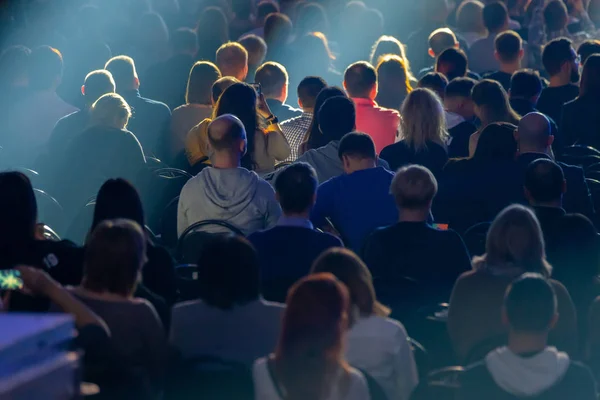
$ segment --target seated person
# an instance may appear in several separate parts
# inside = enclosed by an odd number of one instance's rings
[[[436,61],[434,65],[421,69],[418,74],[419,80],[427,74],[437,70],[437,62],[442,54],[449,49],[458,50],[464,54],[463,50],[460,47],[460,43],[455,34],[452,30],[446,27],[442,27],[434,30],[429,36],[428,41],[429,44],[428,55]],[[473,79],[477,80],[481,79],[479,75],[467,69],[468,65],[465,65],[466,76]],[[448,76],[448,80],[453,79]],[[444,71],[437,71],[442,73]]]
[[[477,81],[470,78],[455,78],[450,82],[446,88],[443,102],[446,113],[446,126],[449,135],[448,142],[448,158],[469,157],[468,146],[470,136],[478,130],[474,123],[475,116],[474,111],[474,104],[471,98],[471,92]]]
[[[555,327],[559,318],[556,295],[552,284],[540,274],[526,273],[510,284],[504,298],[502,310],[502,320],[508,330],[508,341],[507,346],[497,348],[486,355],[485,359],[468,367],[460,378],[460,387],[457,398],[462,400],[535,398],[540,399],[560,399],[575,398],[583,400],[592,400],[597,398],[595,381],[589,369],[582,364],[571,360],[569,354],[560,351],[548,345],[549,332]]]
[[[524,56],[523,41],[517,32],[511,31],[505,31],[496,36],[494,43],[495,51],[495,56],[499,64],[499,70],[484,75],[484,78],[494,80],[501,84],[508,93],[510,88],[512,74],[521,69],[521,63]]]
[[[522,117],[532,112],[537,112],[536,106],[541,93],[543,89],[543,84],[540,76],[538,72],[530,69],[523,69],[514,73],[511,79],[510,87],[508,91],[510,104],[514,111],[518,113]]]
[[[468,66],[468,60],[466,54],[462,50],[454,48],[450,48],[443,51],[437,58],[435,67],[435,71],[444,75],[450,81],[457,78],[463,78],[467,76]]]
[[[268,353],[276,344],[280,329],[279,326],[284,309],[281,305],[261,300],[259,288],[259,260],[255,250],[247,240],[231,235],[227,236],[217,236],[211,246],[205,246],[200,253],[198,261],[198,288],[199,299],[177,304],[173,309],[169,342],[184,360],[204,356],[212,356],[228,361],[235,361],[251,365],[255,359]]]
[[[425,88],[431,90],[439,96],[439,98],[443,100],[445,96],[445,92],[446,88],[449,83],[447,78],[442,73],[436,72],[430,72],[419,79],[417,86],[419,88]]]
[[[377,167],[376,161],[377,157],[373,141],[366,133],[352,132],[343,137],[339,145],[338,156],[343,165],[344,175],[333,178],[321,184],[317,192],[316,202],[311,214],[311,219],[315,226],[322,228],[332,224],[334,229],[339,232],[347,247],[359,253],[367,236],[376,228],[392,224],[398,219],[398,213],[389,190],[394,174],[382,167]]]
[[[283,65],[275,62],[266,62],[256,70],[254,81],[261,86],[261,91],[265,98],[269,107],[275,116],[282,122],[301,115],[302,111],[292,107],[285,103],[288,97],[288,89],[289,79],[287,71]]]
[[[423,299],[435,292],[435,296],[427,301],[434,303],[448,300],[452,286],[460,274],[470,269],[470,260],[468,252],[460,236],[454,230],[439,230],[429,224],[432,202],[437,192],[437,182],[432,173],[422,166],[411,165],[401,168],[393,179],[390,189],[399,212],[398,222],[394,225],[376,230],[367,240],[364,249],[363,257],[375,280],[376,290],[380,282],[384,286],[388,284],[392,285],[406,278],[415,281],[425,289],[421,295]],[[407,300],[418,302],[421,300],[402,297]]]
[[[238,118],[228,113],[213,120],[208,127],[208,138],[210,149],[212,167],[203,169],[200,173],[186,183],[181,192],[178,208],[178,219],[177,228],[179,237],[190,226],[197,222],[207,220],[221,220],[233,225],[247,234],[274,226],[279,219],[281,212],[272,187],[255,173],[241,167],[241,160],[247,150],[247,138],[244,126]]]
[[[276,196],[281,206],[283,214],[276,227],[264,231],[252,233],[248,238],[257,250],[259,256],[261,269],[261,291],[265,299],[284,303],[289,288],[298,280],[309,273],[310,267],[316,258],[325,250],[332,247],[343,247],[342,241],[332,235],[316,231],[309,219],[310,213],[315,203],[318,183],[314,169],[305,163],[294,163],[283,170],[277,177],[275,184]]]

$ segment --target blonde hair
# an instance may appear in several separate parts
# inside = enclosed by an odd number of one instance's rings
[[[550,277],[552,268],[546,260],[544,241],[540,225],[534,213],[529,209],[523,206],[514,204],[508,207],[499,213],[493,222],[488,232],[486,242],[486,254],[473,258],[473,267],[478,270],[486,269],[490,270],[510,272],[514,270],[518,274],[526,272],[539,273],[546,277]]]
[[[396,38],[392,36],[383,35],[376,41],[371,50],[370,57],[370,63],[373,65],[378,65],[386,55],[394,55],[399,56],[402,60],[409,80],[413,80],[415,79],[411,71],[410,64],[407,56],[406,55],[406,46]]]
[[[97,100],[93,104],[90,109],[91,123],[92,126],[108,126],[124,130],[132,114],[131,109],[123,97],[115,93],[108,93],[103,95]]]
[[[425,148],[427,140],[445,146],[445,142],[448,135],[446,129],[445,112],[441,101],[438,95],[429,89],[423,88],[417,88],[409,93],[403,103],[401,109],[402,120],[401,121],[401,129],[402,137],[409,146],[417,150]]]
[[[233,76],[235,77],[241,73],[248,64],[248,52],[242,45],[236,42],[228,42],[219,47],[216,53],[216,64],[221,72],[222,76]]]

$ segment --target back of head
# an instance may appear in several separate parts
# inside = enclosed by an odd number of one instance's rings
[[[236,18],[242,20],[249,20],[252,14],[254,7],[254,2],[250,0],[232,0],[231,3],[232,12],[234,13]]]
[[[584,65],[583,70],[581,77],[580,90],[580,96],[593,95],[597,97],[600,96],[600,54],[594,54],[589,57]]]
[[[523,69],[514,73],[511,78],[510,95],[511,99],[518,98],[527,99],[527,100],[539,97],[543,89],[542,81],[538,72],[531,69]]]
[[[444,108],[440,98],[432,90],[420,88],[417,88],[408,94],[401,107],[401,114],[403,117],[401,121],[401,130],[403,140],[411,147],[415,149],[422,149],[427,146],[427,142],[432,142],[442,145],[445,141],[447,134]]]
[[[33,49],[29,57],[28,70],[29,87],[33,90],[37,91],[55,89],[61,81],[63,69],[63,61],[61,53],[56,49],[49,46],[41,46]]]
[[[266,56],[267,50],[267,46],[265,41],[260,37],[254,34],[250,34],[243,37],[244,38],[239,39],[239,43],[245,48],[248,53],[248,64],[250,68],[254,69],[263,63]]]
[[[436,57],[441,54],[445,50],[450,48],[457,47],[458,41],[454,33],[451,29],[447,28],[440,28],[433,31],[430,35],[428,41],[429,47],[433,52]]]
[[[466,54],[462,50],[454,48],[449,48],[445,50],[437,57],[435,70],[445,75],[449,81],[452,81],[453,79],[466,76],[468,69],[468,62]]]
[[[264,38],[269,48],[287,44],[292,34],[293,27],[290,18],[284,14],[280,13],[272,13],[265,18],[264,31]]]
[[[539,334],[547,333],[552,327],[553,322],[557,315],[557,300],[555,292],[552,286],[544,276],[536,273],[526,273],[521,276],[511,283],[506,292],[504,299],[504,304],[503,308],[510,328],[513,332]]]
[[[518,138],[517,138],[521,152],[532,151],[544,151],[551,143],[549,140],[552,135],[552,131],[550,122],[547,116],[538,112],[534,112],[526,115],[520,120],[518,128]]]
[[[213,103],[216,104],[224,91],[229,87],[236,83],[241,83],[240,81],[233,77],[226,76],[219,79],[215,81],[211,88],[211,94]]]
[[[519,117],[511,108],[507,94],[503,87],[496,81],[488,79],[483,79],[474,86],[472,93],[472,98],[476,106],[476,113],[482,122],[483,126],[493,122],[501,122],[518,123]]]
[[[121,178],[107,180],[101,187],[97,195],[95,204],[93,220],[91,228],[92,231],[101,223],[106,220],[121,219],[127,219],[136,222],[140,227],[144,227],[144,213],[140,197],[137,191],[133,185],[127,181]]]
[[[483,14],[484,4],[477,0],[469,0],[463,2],[458,8],[456,14],[457,26],[462,33],[470,32],[480,32],[485,31],[485,26],[483,20]]]
[[[314,110],[316,102],[317,97],[322,90],[327,86],[326,82],[320,77],[314,76],[308,76],[303,79],[300,82],[297,89],[297,93],[300,103],[301,101],[303,109],[312,109]]]
[[[167,46],[169,42],[169,31],[161,15],[155,12],[150,11],[143,14],[140,18],[137,25],[138,31],[138,45],[157,47]]]
[[[275,187],[280,205],[284,213],[289,214],[299,214],[304,213],[310,210],[314,203],[318,182],[315,170],[307,163],[300,162],[287,166],[277,177],[275,183]]]
[[[261,85],[262,92],[266,98],[279,98],[282,94],[284,89],[287,85],[289,80],[287,71],[283,65],[275,62],[266,62],[257,69],[255,76],[255,81]]]
[[[93,103],[90,109],[90,125],[95,126],[99,126],[110,127],[118,129],[125,129],[132,114],[131,109],[125,100],[119,95],[115,93],[108,93],[103,95]]]
[[[560,233],[560,246],[553,254],[553,263],[555,274],[557,280],[572,282],[588,282],[599,274],[600,266],[599,236],[594,224],[586,216],[579,214],[566,214],[559,222],[557,229]]]
[[[448,16],[450,9],[449,5],[447,0],[425,0],[418,2],[422,16],[426,21],[439,22],[445,22]]]
[[[33,189],[30,180],[23,174],[19,172],[0,172],[0,203],[0,247],[5,251],[10,251],[14,245],[22,245],[22,243],[33,240],[35,225],[37,221],[37,204]]]
[[[229,40],[229,29],[227,17],[222,9],[218,7],[207,7],[202,12],[198,20],[196,31],[197,41],[199,46],[197,59],[211,60],[215,60],[215,53],[218,48]]]
[[[315,32],[321,32],[327,34],[329,33],[329,22],[325,8],[321,4],[313,2],[301,3],[297,6],[296,16],[294,24],[296,35],[301,36],[308,33]]]
[[[412,90],[409,78],[409,73],[405,61],[400,56],[388,54],[379,58],[379,63],[376,68],[378,85],[378,96],[389,91],[390,94],[395,93],[400,96],[404,96]]]
[[[445,75],[441,73],[437,72],[429,72],[420,79],[417,86],[418,88],[427,89],[432,91],[437,94],[440,98],[444,98],[446,88],[449,82]]]
[[[216,52],[216,63],[223,76],[232,76],[239,79],[247,72],[248,62],[248,53],[243,46],[236,42],[230,42],[222,45]]]
[[[523,45],[522,40],[518,33],[511,30],[503,32],[498,35],[495,40],[495,50],[498,56],[499,62],[507,64],[512,63],[518,60],[520,56]]]
[[[477,83],[474,79],[466,77],[456,78],[449,82],[445,90],[445,95],[444,97],[448,99],[457,97],[464,98],[471,98],[472,89]]]
[[[545,69],[550,76],[557,75],[561,70],[562,65],[567,62],[571,62],[574,56],[573,53],[572,42],[567,38],[562,37],[551,41],[544,46],[542,56],[542,61]]]
[[[208,127],[208,139],[211,149],[216,153],[224,152],[225,153],[230,153],[241,152],[240,147],[240,143],[247,140],[246,137],[246,132],[243,123],[236,116],[229,114],[224,114],[212,120]]]
[[[320,129],[319,112],[325,101],[333,97],[347,97],[346,93],[338,87],[333,86],[331,87],[327,87],[321,90],[317,96],[313,113],[313,117],[310,125],[307,131],[307,149],[315,149],[326,145],[330,142],[323,134]],[[354,129],[354,125],[347,133]]]
[[[438,187],[437,181],[429,169],[419,165],[409,165],[399,169],[393,179],[390,188],[390,192],[394,197],[396,204],[399,209],[416,210],[422,210],[430,208],[433,200],[437,193]]]
[[[356,113],[354,103],[346,97],[336,96],[326,100],[320,108],[318,112],[319,128],[327,143],[341,139],[344,135],[354,130],[356,123]]]
[[[111,58],[106,64],[105,67],[112,75],[116,84],[117,92],[122,93],[133,88],[134,83],[137,78],[137,74],[134,61],[131,57],[122,55]]]
[[[392,36],[387,36],[383,35],[377,40],[373,46],[370,57],[370,62],[373,66],[379,64],[381,58],[386,55],[395,55],[400,57],[405,58],[405,54],[404,47],[400,41],[396,38]]]
[[[548,159],[543,158],[531,162],[526,169],[524,186],[528,193],[530,198],[536,203],[547,203],[556,201],[560,201],[563,194],[565,180],[563,172],[561,167],[553,161]]]
[[[194,64],[191,69],[189,74],[186,91],[186,104],[199,104],[208,105],[212,104],[212,86],[221,78],[221,74],[217,66],[210,62],[204,61],[199,61]]]
[[[585,63],[590,56],[594,54],[600,54],[600,40],[587,40],[580,45],[577,50],[578,55],[581,57],[581,65],[585,65]]]
[[[507,8],[503,2],[499,1],[495,1],[486,5],[483,10],[483,16],[484,24],[490,33],[495,33],[500,32],[503,28],[507,26],[509,17]]]
[[[496,123],[488,124],[481,132],[474,155],[474,160],[490,162],[501,161],[507,161],[514,160],[518,148],[517,143],[514,137],[516,126],[508,123]]]
[[[279,13],[280,9],[277,2],[273,0],[261,0],[257,6],[257,19],[260,24],[267,18],[267,16],[273,13]]]
[[[0,87],[21,86],[26,86],[28,82],[28,65],[31,54],[31,50],[24,46],[19,45],[15,46],[11,46],[3,50],[0,54]]]
[[[198,280],[200,298],[209,306],[226,310],[252,302],[259,298],[259,261],[256,251],[245,238],[232,235],[217,235],[211,240],[210,245],[202,247],[198,261]]]
[[[107,292],[124,296],[131,296],[140,277],[141,268],[146,261],[146,240],[142,229],[135,221],[121,219],[103,221],[93,231],[85,249],[84,273],[83,286],[88,290],[99,293]]]
[[[361,160],[364,159],[375,160],[377,156],[375,145],[372,138],[367,134],[360,132],[350,132],[342,137],[339,144],[338,153],[339,158],[347,157]]]
[[[198,44],[198,40],[196,34],[192,29],[188,28],[179,28],[170,35],[170,44],[173,54],[195,54],[197,50]]]
[[[565,4],[562,0],[553,0],[547,3],[543,11],[545,25],[548,32],[554,32],[559,31],[563,29],[567,26],[569,17],[567,8]]]
[[[314,262],[311,269],[311,273],[331,273],[340,281],[345,285],[349,292],[351,304],[357,307],[361,316],[368,317],[374,315],[387,317],[391,311],[377,301],[371,274],[364,262],[352,251],[344,248],[332,248],[321,254]]]
[[[350,97],[355,98],[369,98],[370,95],[377,83],[377,74],[374,67],[370,64],[362,60],[351,65],[345,70],[344,77],[344,85]]]
[[[97,70],[91,72],[85,77],[84,84],[84,89],[86,101],[90,105],[103,95],[109,93],[114,93],[116,89],[116,85],[111,73],[106,70]]]

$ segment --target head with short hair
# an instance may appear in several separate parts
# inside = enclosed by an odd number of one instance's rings
[[[12,171],[7,172],[0,172],[0,191],[2,195],[0,199],[0,247],[4,254],[9,254],[16,249],[22,249],[30,244],[34,239],[35,226],[37,222],[38,209],[34,191],[29,178],[20,172]]]
[[[376,99],[379,106],[398,110],[405,98],[413,89],[410,82],[410,75],[403,59],[396,55],[389,54],[381,57],[376,69],[378,86],[378,93]]]
[[[486,29],[483,18],[483,13],[484,5],[481,1],[475,0],[469,0],[461,3],[456,12],[457,26],[460,32],[467,33],[473,32],[480,33],[484,33]]]
[[[264,38],[268,47],[268,51],[274,50],[280,46],[288,44],[292,35],[293,29],[292,23],[289,17],[282,13],[276,12],[278,13],[271,13],[266,17],[264,25]]]
[[[91,72],[85,77],[84,84],[82,88],[82,92],[85,97],[86,103],[90,105],[94,103],[101,96],[108,93],[114,93],[116,89],[116,85],[111,73],[106,70],[96,70]]]
[[[144,212],[141,200],[135,187],[124,179],[118,178],[116,179],[108,179],[101,187],[97,194],[91,230],[92,231],[101,223],[106,220],[122,219],[126,219],[134,221],[141,227],[145,226]]]
[[[221,74],[217,66],[210,62],[204,61],[197,61],[192,67],[189,74],[186,90],[186,104],[193,104],[212,105],[212,86],[221,78]]]
[[[502,314],[504,323],[509,326],[511,332],[533,334],[547,334],[554,326],[558,320],[557,301],[556,295],[554,290],[547,278],[537,273],[527,273],[522,275],[510,284],[505,293]]]
[[[554,32],[559,31],[567,27],[569,17],[567,8],[563,0],[553,0],[548,2],[544,8],[543,12],[545,27],[548,32]]]
[[[259,268],[259,260],[256,251],[247,239],[239,236],[229,235],[215,235],[210,241],[209,245],[203,246],[198,257],[198,284],[200,299],[208,306],[228,311],[236,306],[241,306],[256,300],[260,297]]]
[[[375,68],[370,64],[364,61],[360,61],[350,65],[345,71],[344,76],[344,87],[351,98],[374,98],[377,93],[377,74]]]
[[[515,137],[518,142],[520,152],[523,153],[529,152],[542,153],[549,153],[554,139],[550,121],[546,115],[538,112],[533,112],[526,115],[520,120]]]
[[[373,140],[369,135],[361,132],[350,132],[341,138],[338,150],[338,155],[342,163],[344,171],[347,174],[360,170],[374,167],[377,159],[377,154]]]
[[[436,63],[435,70],[445,75],[449,81],[451,81],[456,78],[465,77],[468,70],[468,62],[466,54],[460,49],[452,48],[448,48],[441,53],[437,58]]]
[[[483,79],[474,86],[472,93],[472,98],[475,104],[475,113],[481,121],[482,128],[493,122],[507,122],[517,125],[520,118],[510,105],[509,99],[507,94],[503,87],[496,81],[488,79]]]
[[[251,17],[254,10],[254,6],[255,2],[251,0],[232,0],[231,3],[232,12],[235,14],[235,18],[241,20],[249,20]]]
[[[211,94],[212,102],[216,105],[220,97],[225,90],[232,85],[236,83],[240,83],[240,81],[233,77],[226,76],[219,79],[215,81],[211,88]]]
[[[577,55],[573,47],[570,39],[562,37],[551,41],[544,46],[542,56],[542,60],[544,67],[549,75],[552,77],[564,73],[569,75],[571,82],[579,82],[579,66],[577,62]]]
[[[514,137],[516,126],[508,123],[500,122],[494,122],[486,126],[481,132],[473,158],[479,161],[489,162],[508,161],[514,160],[517,150],[517,143]]]
[[[264,22],[268,15],[275,13],[279,13],[280,9],[278,3],[273,0],[261,0],[257,6],[257,20],[259,23],[264,25]]]
[[[486,245],[486,253],[482,256],[473,258],[473,265],[476,270],[490,269],[500,271],[504,269],[519,269],[523,272],[541,273],[545,278],[550,276],[552,269],[546,260],[544,241],[540,225],[535,215],[530,209],[520,205],[514,204],[506,208],[498,214],[492,223],[487,234]]]
[[[513,74],[511,78],[510,95],[510,99],[519,99],[517,98],[531,100],[533,104],[536,104],[539,97],[543,89],[541,77],[537,71],[530,69],[521,69]]]
[[[350,250],[342,248],[331,248],[320,255],[314,262],[311,269],[311,274],[320,273],[331,273],[348,288],[351,305],[355,307],[362,317],[369,317],[373,316],[386,317],[390,315],[391,311],[386,307],[377,301],[375,290],[373,284],[373,278],[367,266],[355,253]]]
[[[432,202],[437,193],[438,187],[437,181],[429,169],[423,166],[417,165],[409,165],[399,169],[393,179],[390,188],[390,193],[394,198],[397,206],[399,210],[430,210]]]
[[[19,45],[7,47],[0,54],[0,87],[23,87],[28,85],[28,65],[31,54],[31,50],[25,46]]]
[[[430,35],[428,39],[429,47],[429,55],[435,58],[439,56],[444,50],[451,48],[457,48],[459,44],[455,34],[451,29],[447,28],[440,28],[433,31]]]
[[[505,4],[501,1],[496,1],[488,4],[484,6],[483,13],[483,18],[484,24],[487,29],[490,33],[497,33],[507,29],[509,21],[509,16],[507,8]]]
[[[277,177],[274,185],[277,197],[284,214],[300,214],[309,212],[313,207],[316,197],[316,193],[318,182],[316,173],[313,167],[308,164],[303,162],[294,163],[285,168]]]
[[[325,101],[330,98],[339,96],[342,97],[347,97],[346,93],[341,89],[337,87],[326,87],[321,90],[317,96],[313,112],[313,116],[305,138],[307,149],[316,149],[324,146],[329,143],[329,138],[324,136],[320,129],[319,112]],[[345,134],[353,130],[355,125],[355,121],[347,132],[343,133]]]
[[[445,99],[458,97],[465,98],[470,98],[473,87],[476,85],[477,81],[472,78],[464,77],[454,79],[447,84],[445,91]]]
[[[239,39],[239,43],[245,48],[248,53],[248,66],[251,71],[255,71],[264,61],[266,56],[267,50],[267,46],[265,41],[260,37],[254,34],[250,34],[243,37]]]
[[[432,91],[438,95],[442,100],[444,97],[446,88],[449,83],[448,80],[444,74],[437,72],[429,72],[418,81],[417,88],[428,89]]]
[[[197,52],[198,46],[197,38],[196,34],[192,29],[188,28],[179,28],[170,35],[170,44],[173,54],[188,54],[193,55]]]
[[[248,72],[248,53],[243,46],[236,42],[228,42],[219,47],[216,53],[216,63],[223,76],[231,76],[241,81],[245,79]]]
[[[326,142],[336,141],[341,140],[343,136],[355,129],[356,121],[356,112],[354,103],[348,97],[336,96],[326,100],[321,107],[318,112],[319,128]]]
[[[561,167],[553,161],[549,159],[541,158],[530,163],[526,169],[525,174],[525,182],[524,184],[526,197],[531,205],[555,204],[561,205],[561,200],[566,188],[566,181]]]
[[[406,99],[402,105],[400,113],[403,117],[400,124],[400,130],[402,133],[402,137],[406,144],[412,148],[419,150],[426,148],[428,142],[432,142],[443,145],[447,136],[445,114],[443,105],[440,98],[430,89],[417,88],[407,95]]]
[[[146,262],[146,239],[142,228],[135,221],[124,219],[103,220],[93,231],[85,248],[83,287],[90,291],[100,293],[107,292],[127,297],[131,297],[141,276],[141,268]]]
[[[108,93],[103,95],[94,102],[90,108],[90,126],[101,126],[119,129],[125,129],[132,114],[131,109],[123,97],[115,93]]]
[[[29,87],[33,90],[37,91],[48,90],[55,90],[61,82],[63,70],[63,59],[61,53],[56,49],[49,46],[41,46],[33,48],[29,57],[28,66],[28,77]]]
[[[257,69],[255,76],[255,82],[260,84],[263,95],[268,98],[280,100],[283,104],[287,98],[288,92],[288,83],[289,79],[287,71],[284,66],[276,62],[266,62]]]
[[[581,77],[580,90],[580,96],[592,95],[596,96],[600,95],[600,54],[594,54],[589,57],[584,65],[583,70]]]
[[[138,76],[136,70],[134,60],[130,57],[124,55],[120,55],[112,58],[106,63],[105,67],[112,75],[116,84],[117,93],[121,93],[138,88],[139,84]]]
[[[461,78],[456,78],[449,82],[444,94],[443,103],[444,101],[444,106],[447,111],[456,113],[468,120],[472,119],[474,116],[474,103],[471,98],[471,93],[473,88],[477,83],[474,79],[466,77],[459,77]]]
[[[223,114],[213,119],[208,126],[207,133],[210,150],[213,155],[225,154],[241,158],[246,151],[247,145],[247,133],[241,120],[234,115],[230,114]]]
[[[295,31],[297,36],[301,36],[313,32],[321,32],[327,34],[329,33],[329,21],[326,10],[321,4],[313,2],[306,3],[302,3],[298,4],[295,17],[294,24]]]
[[[511,64],[522,58],[524,54],[522,40],[519,34],[511,30],[500,33],[495,40],[495,48],[496,56],[500,63],[507,64]]]
[[[596,54],[600,54],[600,40],[594,40],[586,40],[578,47],[577,52],[581,59],[581,64],[584,65],[587,60],[591,55]]]
[[[299,101],[299,105],[305,110],[314,110],[316,99],[318,95],[327,85],[324,79],[320,77],[314,76],[307,76],[301,80],[299,84],[297,89],[297,93]]]
[[[436,22],[440,23],[444,23],[447,19],[450,9],[449,5],[448,0],[423,0],[418,2],[422,16],[426,21]]]

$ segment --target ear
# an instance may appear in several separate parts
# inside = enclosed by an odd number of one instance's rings
[[[509,321],[508,316],[506,310],[506,309],[503,305],[501,312],[501,318],[503,326],[508,327],[509,325]]]
[[[81,87],[81,91],[82,95],[86,96],[85,95],[85,85],[82,85]]]
[[[549,330],[550,330],[554,329],[559,319],[559,314],[560,313],[556,312],[553,317],[549,325]]]
[[[311,205],[317,204],[316,203],[317,197],[317,193],[315,192],[312,197],[312,201]]]
[[[302,101],[300,99],[299,97],[297,102],[300,108],[303,109],[304,107]]]
[[[519,133],[517,128],[513,133],[513,136],[516,142],[518,143],[519,141]]]
[[[460,42],[457,41],[454,45],[455,50],[456,49],[459,49],[460,47]]]
[[[279,203],[280,201],[280,197],[279,192],[275,192],[276,201]]]
[[[547,146],[550,147],[551,147],[554,142],[555,138],[554,135],[550,135],[548,138],[548,141]]]
[[[241,79],[242,83],[247,77],[249,69],[248,65],[247,64],[244,66],[243,73],[243,77],[245,78]]]
[[[497,61],[500,61],[500,57],[498,52],[496,51],[494,51],[494,56]]]
[[[530,191],[525,187],[523,187],[524,193],[524,195],[526,199],[530,204],[532,199]]]
[[[345,79],[343,82],[343,87],[346,92],[347,92],[347,85]]]
[[[519,52],[519,56],[518,56],[520,60],[523,59],[525,54],[524,49],[520,49]]]
[[[135,90],[139,89],[140,85],[140,81],[138,77],[136,77],[138,76],[134,77],[134,83],[133,81],[134,87]]]
[[[372,100],[374,100],[377,96],[378,91],[378,87],[377,83],[376,83],[371,90],[369,94],[369,98]]]
[[[428,52],[429,56],[433,58],[436,58],[434,51],[430,48],[429,47]]]
[[[564,195],[567,191],[567,181],[565,180],[563,180],[562,187],[562,192]]]

